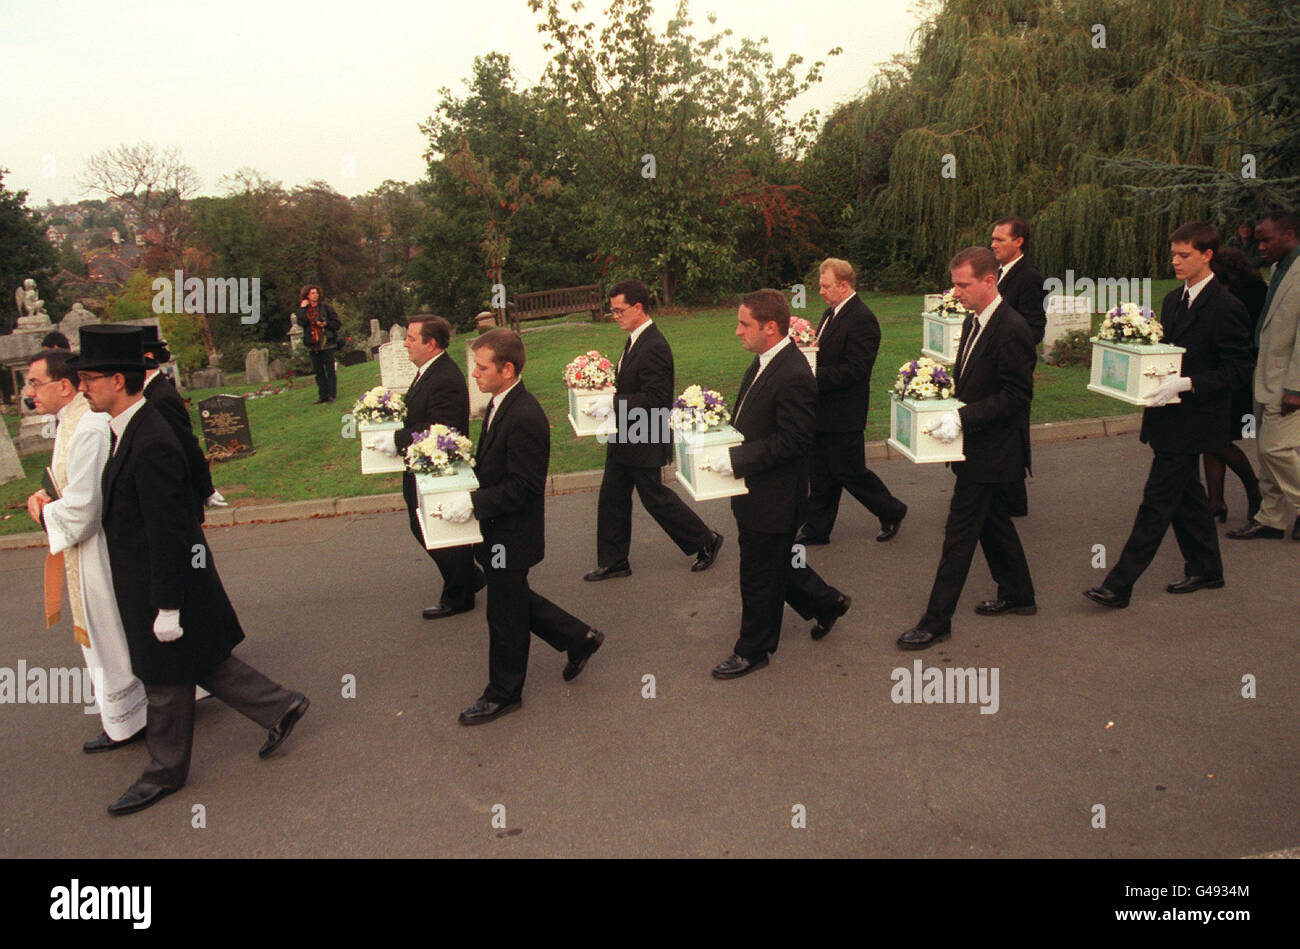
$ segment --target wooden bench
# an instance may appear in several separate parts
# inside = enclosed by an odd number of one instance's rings
[[[600,322],[604,316],[606,301],[601,283],[581,286],[522,293],[517,295],[507,308],[507,318],[512,328],[518,331],[520,322],[570,314],[590,312],[593,322]]]

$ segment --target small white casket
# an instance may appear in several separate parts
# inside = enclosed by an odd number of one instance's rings
[[[964,317],[942,314],[934,312],[925,312],[923,316],[923,327],[922,354],[938,361],[950,364],[955,364]]]
[[[577,437],[611,433],[616,425],[612,410],[615,387],[609,386],[604,388],[594,389],[568,388],[568,419]],[[611,410],[609,415],[603,419],[587,414],[584,410],[596,405],[605,406]]]
[[[473,491],[479,486],[472,468],[463,462],[456,466],[453,474],[447,475],[416,474],[416,484],[419,516],[426,549],[438,549],[482,542],[483,538],[476,518],[457,524],[443,519],[438,513],[441,502],[453,493]]]
[[[816,375],[818,348],[815,344],[811,346],[802,346],[798,347],[800,351],[809,363],[810,368],[814,375]]]
[[[743,443],[744,437],[739,431],[729,425],[703,432],[691,430],[674,429],[674,458],[677,470],[676,477],[685,487],[693,499],[699,501],[748,494],[744,479],[721,475],[711,470],[704,470],[701,466],[715,453]]]
[[[1149,406],[1149,396],[1167,377],[1179,375],[1184,348],[1166,344],[1138,345],[1094,338],[1089,390],[1134,405]],[[1176,396],[1168,404],[1175,404],[1180,401]]]
[[[937,311],[942,301],[944,294],[924,294],[923,313],[933,313]]]
[[[361,449],[361,470],[363,474],[388,473],[402,473],[405,468],[404,460],[400,453],[394,457],[376,450],[371,446],[377,441],[376,434],[386,439],[388,433],[392,433],[401,428],[403,423],[396,421],[390,422],[358,422],[357,428]]]
[[[955,399],[901,399],[892,394],[891,399],[891,433],[887,444],[915,463],[939,463],[965,460],[962,434],[952,443],[944,443],[925,433],[936,424],[940,416],[947,412],[955,412],[965,404]]]

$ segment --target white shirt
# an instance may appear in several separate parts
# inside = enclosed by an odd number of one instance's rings
[[[976,317],[976,327],[970,343],[965,352],[961,367],[963,372],[968,364],[981,333],[991,318],[992,314],[1001,303],[1002,299],[999,293]]]
[[[777,353],[791,342],[788,335],[781,338],[781,340],[765,352],[758,355],[759,364],[759,368],[750,387],[751,388],[766,367]]]
[[[627,350],[619,359],[617,368],[621,370],[621,364],[626,355],[629,354],[631,349],[635,344],[640,335],[653,323],[653,320],[648,319],[629,334],[629,341]]]
[[[1189,300],[1188,304],[1189,308],[1196,299],[1199,294],[1214,277],[1213,271],[1196,284],[1192,286],[1185,285],[1185,289],[1189,296]]]
[[[128,424],[135,414],[145,405],[146,401],[142,394],[138,400],[118,415],[110,419],[110,429],[115,437],[113,449],[114,453]]]
[[[148,373],[142,391],[146,389],[155,381],[158,376],[162,374],[161,370],[155,370],[154,372]]]
[[[1011,261],[1004,265],[1001,264],[998,281],[999,283],[1014,266],[1019,260],[1023,259],[1023,253]]]
[[[504,400],[509,393],[518,385],[520,380],[516,379],[508,388],[494,395],[491,401],[491,411],[485,421],[485,432],[495,419]]]

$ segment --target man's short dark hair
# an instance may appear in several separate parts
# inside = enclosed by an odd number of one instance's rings
[[[1218,228],[1213,224],[1202,221],[1193,221],[1178,227],[1170,236],[1170,243],[1187,243],[1192,245],[1197,251],[1217,253],[1220,245],[1220,236]]]
[[[1232,247],[1222,247],[1211,259],[1211,269],[1217,278],[1230,289],[1237,290],[1261,279],[1257,270],[1247,255],[1239,249]]]
[[[29,372],[31,366],[38,362],[44,362],[46,366],[46,372],[51,380],[63,379],[69,381],[75,390],[78,386],[79,381],[77,370],[68,364],[73,355],[68,351],[56,349],[43,352],[32,357],[28,362]]]
[[[440,316],[429,314],[421,314],[408,318],[408,324],[418,324],[421,340],[427,344],[431,340],[435,341],[439,349],[445,351],[449,346],[452,330],[448,321]]]
[[[995,221],[994,227],[1008,226],[1012,238],[1019,238],[1023,239],[1022,250],[1027,247],[1030,235],[1029,225],[1022,217],[1012,215],[1003,217]]]
[[[145,370],[141,369],[121,370],[124,381],[124,386],[125,390],[128,395],[134,395],[140,393],[143,388],[145,380]]]
[[[989,247],[971,246],[960,251],[952,257],[948,265],[951,272],[964,264],[969,264],[974,278],[980,279],[997,273],[998,264],[995,256]]]
[[[486,347],[490,349],[493,355],[492,361],[498,370],[502,369],[506,362],[514,364],[516,377],[522,374],[525,361],[525,348],[519,333],[507,328],[496,328],[475,338],[471,344],[472,350],[476,352],[480,349]]]
[[[741,305],[750,310],[753,317],[760,326],[772,322],[776,322],[782,338],[788,334],[791,314],[785,294],[778,290],[766,288],[743,295]]]
[[[622,295],[627,305],[632,306],[640,304],[645,312],[649,311],[650,298],[649,291],[641,281],[636,279],[628,279],[616,283],[610,290],[608,295],[611,300],[616,296]]]
[[[1261,223],[1266,220],[1270,221],[1281,234],[1290,233],[1300,233],[1300,221],[1295,213],[1279,209],[1267,211],[1260,218]]]
[[[70,345],[69,341],[65,335],[58,331],[52,331],[43,338],[41,344],[42,348],[47,349],[53,349],[70,350]]]

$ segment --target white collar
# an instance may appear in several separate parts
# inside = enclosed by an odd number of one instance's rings
[[[629,346],[629,350],[635,343],[639,337],[649,326],[653,325],[653,320],[648,319],[634,330],[630,332],[629,337],[630,341]]]
[[[498,412],[506,397],[514,388],[518,386],[521,379],[517,378],[515,382],[511,384],[508,388],[494,395],[491,400],[493,405],[493,417]]]
[[[147,375],[143,388],[147,389],[159,376],[163,374],[161,369],[153,371]]]
[[[1214,277],[1213,271],[1193,286],[1184,286],[1189,295],[1189,307],[1196,299],[1199,294]]]
[[[1005,276],[1024,256],[1023,253],[1014,259],[1006,264],[1001,265],[1000,274],[1000,278]]]
[[[986,326],[992,314],[1002,302],[1002,298],[999,293],[976,317],[981,327]]]
[[[121,413],[110,419],[110,427],[119,444],[127,426],[136,413],[147,403],[142,394],[139,399]]]
[[[854,290],[833,308],[832,316],[836,316],[849,301],[856,297],[856,290]]]
[[[444,350],[432,357],[417,369],[417,375],[422,376],[427,369],[435,362],[437,358],[444,354],[445,350]]]
[[[760,365],[759,372],[761,373],[775,355],[790,343],[790,337],[787,335],[765,352],[758,355]]]

